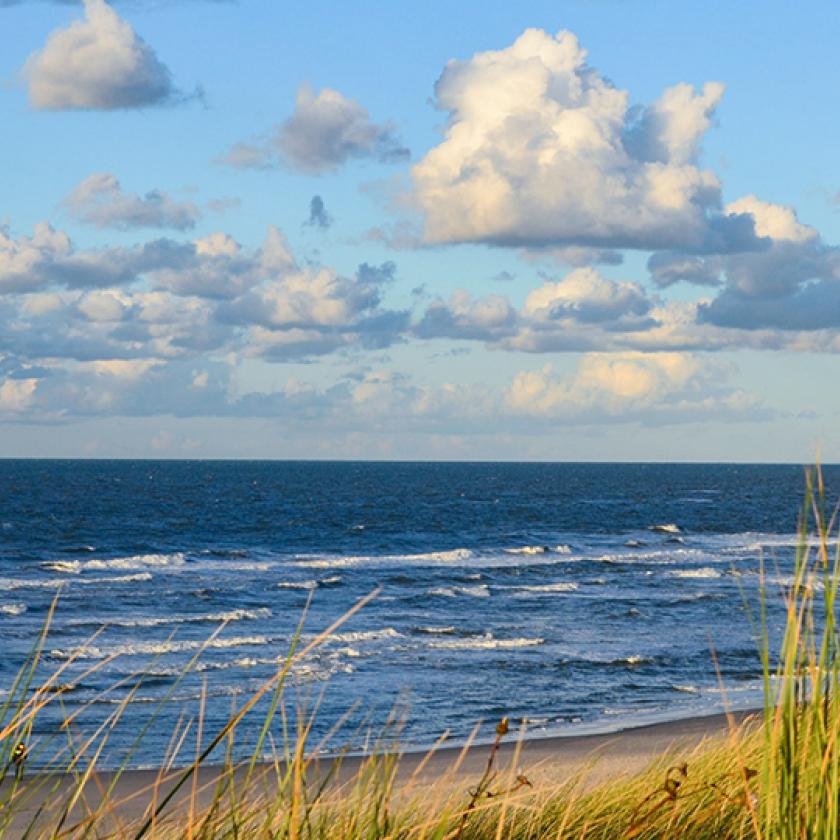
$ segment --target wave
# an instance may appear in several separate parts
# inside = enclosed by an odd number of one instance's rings
[[[456,628],[453,626],[419,626],[414,628],[413,627],[413,632],[420,634],[433,635],[456,635]]]
[[[570,592],[578,589],[578,584],[571,582],[556,582],[542,585],[526,585],[510,587],[520,592],[524,592],[540,594],[541,593],[545,594],[565,592]]]
[[[82,564],[76,560],[74,561],[58,561],[41,564],[41,568],[51,571],[69,574],[79,574],[82,569]]]
[[[27,609],[26,605],[21,603],[12,603],[10,604],[6,604],[0,605],[0,614],[14,616],[24,613]]]
[[[70,585],[106,585],[148,581],[153,578],[149,572],[109,577],[83,578],[68,580],[62,578],[54,579],[35,580],[0,578],[0,590],[14,590],[28,588],[41,588],[56,589]]]
[[[298,581],[284,581],[278,582],[275,586],[280,589],[311,590],[317,589],[318,581],[313,579],[312,580]]]
[[[426,594],[432,596],[437,596],[454,598],[460,595],[464,595],[472,597],[490,597],[490,592],[486,583],[473,586],[462,586],[440,587],[429,590]]]
[[[465,639],[433,641],[428,643],[428,647],[439,649],[459,650],[486,649],[511,649],[543,645],[545,640],[541,638],[527,638],[497,639],[490,632],[482,636]]]
[[[679,570],[671,570],[666,573],[667,577],[685,579],[706,579],[719,578],[722,576],[720,571],[707,567],[702,568]]]
[[[632,667],[648,664],[653,664],[654,660],[653,658],[639,655],[630,655],[625,657],[620,657],[612,660],[607,664],[619,666]]]
[[[342,579],[340,575],[332,575],[332,576],[316,579],[311,579],[300,581],[281,581],[276,584],[276,588],[287,589],[314,590],[319,587],[326,587],[338,585],[342,583]]]
[[[367,641],[375,641],[384,639],[401,638],[402,634],[390,626],[376,630],[350,632],[332,633],[325,637],[325,641],[334,642],[343,642],[347,643]]]
[[[696,694],[700,694],[701,690],[697,687],[693,685],[687,684],[673,684],[669,687],[674,691],[683,693]]]
[[[158,568],[181,566],[185,563],[185,556],[183,552],[176,552],[167,554],[153,553],[103,559],[99,558],[83,561],[78,560],[68,561],[58,561],[41,564],[43,568],[66,574],[79,574],[85,570],[140,570],[151,567]]]
[[[667,523],[663,524],[656,524],[649,526],[649,530],[661,533],[676,534],[682,533],[682,529],[679,525],[672,523]]]
[[[351,568],[356,566],[393,564],[448,565],[465,563],[475,556],[473,551],[464,547],[452,550],[414,554],[373,556],[369,555],[347,556],[321,557],[313,559],[295,559],[295,566],[307,568]]]
[[[615,565],[620,564],[627,564],[654,563],[664,565],[672,565],[689,560],[704,560],[708,562],[716,560],[715,556],[709,552],[698,548],[688,548],[655,549],[646,551],[635,550],[631,552],[609,553],[591,557],[593,561]]]
[[[504,553],[516,555],[535,555],[551,553],[557,553],[566,555],[572,552],[571,546],[565,544],[560,544],[553,547],[546,545],[532,545],[502,549]]]
[[[204,648],[209,649],[225,649],[248,646],[266,646],[272,641],[264,635],[205,640],[178,640],[147,642],[138,642],[119,645],[103,646],[91,645],[68,649],[55,649],[49,652],[52,658],[59,659],[104,659],[108,657],[133,656],[144,655],[153,656],[194,651]]]
[[[90,617],[78,619],[71,619],[67,621],[67,626],[100,626],[105,625],[123,627],[152,627],[176,624],[203,623],[218,623],[267,618],[273,614],[267,607],[257,609],[237,609],[196,615],[155,616],[143,618],[127,618],[104,616],[100,618]]]
[[[296,681],[327,680],[338,673],[353,673],[354,669],[352,664],[342,660],[340,656],[357,657],[361,655],[357,650],[348,647],[338,651],[334,651],[328,656],[316,655],[313,659],[293,663],[289,673]],[[248,669],[269,667],[275,669],[286,664],[287,660],[285,656],[273,657],[250,657],[247,656],[221,662],[198,663],[195,670],[201,672],[228,670],[234,668]]]
[[[158,568],[184,565],[186,555],[182,552],[175,552],[170,554],[158,553],[143,554],[107,559],[95,559],[85,562],[85,567],[92,569],[140,569],[150,567]]]

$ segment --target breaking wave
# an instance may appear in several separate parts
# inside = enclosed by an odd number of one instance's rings
[[[428,591],[426,595],[455,598],[461,595],[484,598],[490,597],[490,591],[488,586],[484,584],[470,586],[451,586],[434,588]]]
[[[668,577],[686,579],[709,579],[721,577],[721,572],[717,570],[707,567],[702,568],[679,570],[673,570],[666,573]]]
[[[570,554],[572,550],[570,546],[565,544],[560,544],[553,547],[546,545],[532,545],[519,547],[507,548],[503,549],[504,553],[516,555],[536,555],[550,553],[564,554],[565,555]]]
[[[672,523],[666,523],[664,524],[656,524],[649,526],[649,530],[656,532],[671,534],[677,534],[682,533],[682,529],[679,525]]]
[[[185,556],[183,552],[176,552],[167,554],[154,553],[103,559],[98,558],[85,561],[76,560],[50,562],[43,564],[43,568],[53,571],[66,574],[79,574],[86,570],[140,570],[152,567],[157,569],[182,566],[185,562]]]
[[[511,587],[519,593],[548,594],[574,591],[578,589],[578,584],[571,582],[556,582],[542,585],[526,585]]]
[[[332,633],[325,637],[325,641],[349,643],[368,641],[375,641],[385,639],[401,638],[402,634],[390,626],[378,630]]]
[[[512,649],[537,646],[544,644],[545,640],[541,638],[527,638],[497,639],[490,632],[482,636],[464,639],[432,641],[428,643],[428,647],[439,649],[460,650],[499,649]]]
[[[396,564],[401,565],[417,564],[422,565],[448,565],[465,563],[475,556],[473,551],[465,548],[459,548],[453,550],[402,555],[393,555],[373,556],[367,555],[322,557],[311,559],[296,559],[295,565],[306,568],[350,568],[359,566]]]
[[[264,635],[205,640],[176,640],[153,642],[138,642],[120,645],[102,646],[93,645],[64,649],[53,649],[49,654],[56,659],[103,659],[111,657],[147,655],[151,656],[172,654],[205,649],[225,649],[249,646],[263,646],[269,644],[271,640]]]
[[[106,616],[99,618],[89,618],[71,619],[67,621],[67,626],[97,626],[106,625],[124,627],[152,627],[176,624],[201,623],[217,623],[266,618],[272,615],[271,609],[266,608],[257,609],[236,609],[205,614],[189,615],[157,616],[138,618],[126,618]]]
[[[30,588],[37,588],[56,589],[69,585],[106,585],[147,581],[152,580],[152,575],[147,572],[134,574],[109,577],[81,578],[71,580],[61,579],[32,580],[20,579],[0,578],[0,590],[12,590]]]

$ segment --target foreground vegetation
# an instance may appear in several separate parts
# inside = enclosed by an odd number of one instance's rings
[[[541,767],[519,769],[519,752],[502,764],[499,745],[513,738],[506,720],[499,723],[495,743],[484,748],[485,770],[471,778],[458,768],[462,754],[449,769],[430,775],[432,753],[410,772],[392,751],[375,749],[361,762],[317,761],[320,745],[310,743],[312,716],[298,715],[291,725],[283,697],[291,669],[367,602],[367,598],[305,646],[298,638],[278,672],[238,709],[218,732],[204,733],[204,704],[180,720],[159,773],[126,786],[127,771],[99,774],[96,764],[143,679],[141,674],[111,716],[94,731],[80,737],[75,723],[83,711],[67,715],[62,731],[49,737],[33,737],[33,723],[48,704],[62,703],[62,676],[75,660],[68,660],[37,688],[33,686],[48,628],[6,696],[0,715],[0,836],[36,838],[272,838],[342,840],[393,838],[403,840],[527,840],[541,838],[760,838],[764,840],[840,840],[840,646],[835,609],[840,572],[836,524],[826,510],[821,476],[818,470],[809,476],[793,576],[784,596],[788,613],[780,649],[772,651],[765,610],[753,617],[764,668],[765,706],[755,722],[731,727],[727,737],[703,743],[688,755],[664,755],[640,775],[595,781],[588,766],[561,780]],[[255,742],[249,760],[235,760],[235,743],[245,728]],[[189,735],[198,745],[193,756],[183,754]],[[762,606],[776,593],[762,593]],[[146,733],[136,733],[135,749]]]

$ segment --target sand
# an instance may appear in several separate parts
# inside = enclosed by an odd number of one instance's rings
[[[584,786],[640,771],[667,751],[686,754],[707,738],[725,735],[731,726],[739,726],[750,714],[741,712],[728,717],[722,715],[694,718],[627,729],[613,734],[585,735],[517,739],[514,733],[507,736],[499,749],[496,766],[501,770],[507,768],[520,769],[534,783],[558,783],[584,772]],[[398,785],[415,793],[445,780],[448,786],[466,788],[484,771],[490,750],[489,744],[479,744],[469,748],[441,747],[433,752],[405,752],[399,764]],[[156,770],[133,770],[121,774],[115,783],[110,801],[117,803],[110,817],[115,830],[142,817],[153,797],[159,802],[172,788],[183,771],[174,771],[161,781]],[[52,803],[63,802],[74,781],[65,777],[51,780],[41,790],[16,809],[16,818],[6,837],[19,837],[46,799]],[[68,826],[83,818],[87,808],[95,808],[104,790],[115,780],[114,774],[103,771],[87,782],[82,798],[70,815]],[[219,776],[219,768],[202,767],[198,774],[198,806],[209,801]],[[331,783],[340,785],[354,778],[364,760],[364,756],[350,756],[342,759]],[[175,796],[169,806],[186,813],[193,784],[189,781]],[[312,769],[311,778],[334,769],[332,759],[320,759]],[[269,790],[275,768],[264,765],[258,767],[257,775]],[[237,778],[244,778],[244,770],[238,770]]]

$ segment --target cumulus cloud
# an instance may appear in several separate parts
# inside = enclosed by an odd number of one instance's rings
[[[408,331],[410,312],[384,308],[384,291],[393,283],[396,267],[391,261],[378,265],[363,263],[349,277],[328,266],[299,265],[282,231],[270,225],[261,246],[249,250],[221,231],[185,243],[163,238],[129,248],[78,250],[67,235],[44,223],[36,226],[34,234],[15,238],[0,229],[0,352],[22,364],[109,363],[151,361],[165,363],[216,353],[283,361],[307,359],[332,352],[382,348],[402,340]]]
[[[177,202],[162,191],[152,190],[142,196],[126,193],[115,176],[108,173],[94,173],[77,185],[64,201],[75,219],[100,228],[114,228],[120,230],[139,228],[169,228],[177,230],[187,230],[194,227],[201,214],[196,205],[189,201]]]
[[[624,144],[636,160],[676,165],[695,163],[699,154],[701,139],[711,124],[714,112],[726,88],[720,83],[706,83],[698,95],[692,85],[681,83],[666,90],[657,102],[648,107],[638,107],[629,111],[624,137]]]
[[[118,285],[135,279],[138,251],[131,249],[115,248],[78,252],[67,235],[43,221],[35,225],[32,236],[11,237],[7,229],[0,228],[0,292],[20,292],[33,291],[54,285],[76,287]]]
[[[305,223],[306,225],[320,229],[325,230],[331,227],[333,220],[331,216],[327,211],[325,203],[320,195],[314,195],[310,201],[309,216]]]
[[[33,403],[38,382],[37,378],[28,378],[18,379],[8,378],[0,382],[0,416],[9,414],[20,413],[26,409]]]
[[[407,160],[410,152],[401,143],[391,123],[373,123],[367,110],[355,100],[346,97],[336,90],[324,89],[316,94],[309,86],[302,86],[298,92],[294,113],[276,128],[269,142],[236,142],[220,161],[237,168],[262,168],[275,165],[281,161],[298,171],[310,174],[320,174],[337,169],[352,159],[371,159],[385,163]]]
[[[164,104],[181,97],[174,85],[170,71],[153,50],[104,0],[84,0],[84,18],[51,33],[43,49],[31,55],[23,69],[31,105],[38,110],[111,110],[149,107]]]
[[[446,339],[484,342],[492,348],[529,353],[591,352],[660,352],[713,351],[740,349],[767,350],[790,350],[796,352],[840,352],[838,292],[840,284],[836,279],[806,282],[793,291],[776,297],[747,296],[734,287],[726,286],[715,296],[702,298],[698,301],[668,300],[648,293],[641,284],[610,279],[591,268],[573,270],[559,279],[544,278],[542,284],[531,290],[517,309],[505,297],[497,294],[477,298],[465,290],[458,290],[447,299],[433,298],[413,327],[414,336],[424,339]],[[828,262],[838,257],[824,256]]]
[[[758,247],[749,220],[720,214],[720,183],[714,174],[696,165],[700,144],[724,87],[712,82],[699,91],[678,84],[647,109],[629,109],[627,92],[612,85],[586,62],[587,55],[571,32],[561,31],[556,37],[531,28],[506,49],[475,54],[468,60],[448,62],[435,87],[438,106],[449,114],[444,140],[413,167],[414,199],[424,215],[427,242],[481,242],[499,245],[661,249],[677,247],[695,251],[716,251]]]
[[[663,353],[647,354],[627,352],[614,354],[592,353],[583,356],[576,371],[572,375],[559,376],[551,365],[517,374],[506,392],[506,404],[512,412],[536,417],[573,420],[600,415],[623,419],[644,419],[662,422],[696,419],[706,414],[723,415],[750,413],[758,407],[758,400],[742,391],[719,385],[725,367],[685,353]]]
[[[248,353],[278,360],[322,354],[354,345],[370,348],[386,347],[398,340],[407,329],[410,313],[381,309],[383,290],[393,279],[395,267],[392,262],[380,266],[360,265],[355,275],[347,278],[330,267],[298,267],[279,273],[220,309],[220,317],[226,322],[248,326]]]
[[[700,323],[719,327],[746,330],[770,329],[792,331],[815,331],[840,326],[840,249],[825,244],[815,229],[800,222],[792,208],[765,202],[750,194],[726,206],[728,216],[749,218],[757,234],[767,245],[761,250],[736,254],[701,256],[670,252],[654,254],[648,264],[652,279],[661,287],[680,282],[723,287],[715,297],[698,305],[698,319]]]
[[[445,338],[487,341],[511,349],[539,352],[625,347],[635,340],[633,336],[645,334],[658,325],[655,315],[655,303],[637,283],[611,281],[592,268],[574,269],[560,280],[546,280],[527,295],[521,308],[516,311],[505,297],[497,294],[477,299],[464,290],[457,291],[446,301],[437,298],[431,302],[414,329],[420,338]]]
[[[523,315],[536,321],[554,321],[572,319],[580,323],[608,323],[621,328],[637,328],[651,326],[651,321],[646,317],[653,306],[643,289],[635,283],[620,283],[604,277],[592,268],[575,269],[558,282],[546,282],[527,296],[523,309]]]
[[[494,341],[513,333],[518,315],[506,298],[500,295],[492,295],[476,300],[465,290],[458,290],[446,302],[440,299],[431,302],[415,329],[416,334],[422,338],[447,338]]]

